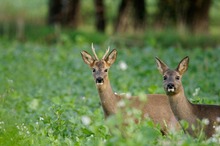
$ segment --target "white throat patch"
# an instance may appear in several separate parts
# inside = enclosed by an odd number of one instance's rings
[[[96,83],[96,85],[100,86],[104,84],[102,83]]]
[[[174,92],[176,90],[174,88],[170,88],[172,89],[168,88],[167,91],[170,92]]]

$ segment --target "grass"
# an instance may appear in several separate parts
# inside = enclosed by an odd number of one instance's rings
[[[175,68],[181,59],[188,55],[190,59],[189,69],[183,78],[183,83],[188,99],[195,103],[216,104],[220,105],[220,68],[219,70],[220,63],[219,58],[220,50],[219,45],[218,16],[218,1],[211,10],[211,34],[207,36],[205,35],[196,35],[192,36],[188,34],[179,35],[175,32],[171,30],[160,32],[150,28],[144,33],[140,35],[116,35],[112,36],[95,32],[91,26],[94,20],[91,19],[94,11],[90,4],[94,2],[81,1],[83,2],[82,14],[86,21],[88,29],[76,30],[50,26],[44,26],[45,22],[47,10],[47,1],[43,0],[34,1],[20,0],[15,2],[11,0],[1,0],[1,13],[0,20],[0,84],[0,145],[8,146],[31,145],[72,145],[81,146],[124,145],[128,146],[139,145],[185,145],[183,146],[219,145],[220,135],[216,135],[214,139],[203,140],[202,136],[198,138],[193,138],[183,132],[173,133],[167,136],[162,136],[159,131],[159,127],[154,127],[152,121],[148,119],[142,123],[137,125],[131,122],[127,128],[122,126],[120,114],[105,120],[96,88],[93,79],[91,71],[87,65],[85,65],[81,58],[80,51],[84,50],[91,52],[91,43],[94,43],[99,56],[103,55],[105,49],[109,46],[118,50],[118,58],[111,68],[109,74],[111,83],[115,92],[121,93],[129,93],[133,95],[141,95],[144,93],[164,93],[162,86],[162,78],[157,69],[154,57],[157,56],[163,60],[170,66]],[[24,20],[24,36],[19,41],[15,38],[17,30],[17,18]],[[110,9],[107,10],[107,16],[111,24],[116,14],[115,2],[106,1]],[[124,63],[128,66],[126,70],[121,70],[120,63]]]
[[[213,142],[209,140],[195,139],[181,132],[177,134],[172,134],[166,137],[161,136],[158,129],[152,126],[152,122],[149,119],[138,125],[133,124],[124,130],[125,136],[114,126],[120,125],[120,120],[115,117],[111,118],[106,121],[104,119],[103,112],[99,103],[99,98],[90,69],[84,63],[81,58],[80,51],[85,50],[91,52],[90,46],[92,41],[88,39],[79,39],[80,41],[71,40],[73,36],[63,33],[55,43],[48,44],[31,41],[26,41],[23,43],[13,40],[2,39],[0,46],[0,60],[1,64],[0,71],[0,104],[0,145],[116,145],[147,145],[217,145],[218,142]],[[162,47],[158,41],[156,46],[149,44],[145,44],[141,47],[128,46],[123,43],[118,44],[113,41],[106,38],[102,43],[95,43],[99,57],[103,54],[108,45],[118,50],[118,57],[109,74],[114,91],[121,93],[128,92],[134,95],[139,95],[143,93],[164,93],[162,86],[162,78],[157,69],[154,57],[157,56],[166,61],[168,65],[174,68],[181,59],[189,54],[190,60],[189,69],[183,78],[183,82],[186,94],[190,100],[196,103],[220,104],[219,79],[220,79],[219,70],[220,63],[219,58],[220,48],[206,49],[197,48],[187,49],[182,49],[182,47]],[[128,66],[127,70],[120,70],[120,62],[125,62]],[[99,38],[99,34],[94,33],[93,38]],[[81,38],[85,38],[88,36],[81,33]],[[195,95],[194,93],[199,87],[200,91]],[[146,38],[146,42],[151,41]]]

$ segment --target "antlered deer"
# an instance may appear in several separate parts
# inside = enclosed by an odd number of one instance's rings
[[[108,49],[102,58],[102,59],[99,60],[95,52],[93,45],[92,44],[92,49],[94,56],[93,58],[88,52],[84,51],[81,52],[82,58],[87,65],[91,68],[96,85],[99,95],[101,102],[102,107],[104,111],[104,114],[106,118],[113,114],[116,114],[121,108],[118,103],[124,99],[122,95],[115,94],[112,89],[108,76],[108,72],[111,65],[115,62],[117,54],[117,52],[114,48],[109,54],[109,47]],[[131,97],[131,104],[125,105],[126,106],[132,106],[128,108],[133,108],[141,110],[142,114],[142,118],[150,117],[153,121],[156,124],[160,124],[162,133],[166,134],[169,130],[173,129],[177,129],[180,127],[178,121],[176,120],[172,111],[169,104],[168,97],[165,95],[156,94],[146,95],[146,101],[142,101],[137,97]]]
[[[220,114],[220,106],[216,105],[193,104],[189,101],[188,101],[184,93],[184,89],[181,81],[183,73],[187,70],[189,62],[189,57],[185,57],[179,64],[175,70],[170,69],[165,63],[160,60],[161,59],[156,58],[156,62],[159,70],[160,72],[163,76],[163,86],[166,93],[169,99],[170,104],[173,112],[177,119],[178,120],[184,120],[188,122],[189,126],[186,130],[187,132],[193,136],[197,136],[198,132],[197,130],[201,131],[204,128],[204,132],[207,138],[212,136],[215,132],[215,127],[220,126],[220,120],[219,122]],[[205,119],[209,121],[206,124],[205,128],[204,125],[201,125],[201,121]],[[196,130],[195,130],[191,127],[195,127]]]

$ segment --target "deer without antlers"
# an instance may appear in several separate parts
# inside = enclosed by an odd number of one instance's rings
[[[107,50],[105,54],[102,58],[103,59],[99,60],[95,52],[93,45],[92,44],[92,49],[94,56],[93,58],[89,53],[85,52],[87,51],[82,51],[81,54],[84,61],[88,66],[92,69],[93,75],[99,95],[101,102],[102,107],[106,118],[113,114],[116,114],[121,108],[118,103],[124,99],[122,95],[115,94],[112,90],[112,89],[108,76],[108,72],[111,65],[115,62],[117,54],[117,52],[114,48],[109,54],[109,47]],[[156,124],[160,124],[162,133],[166,134],[169,130],[173,129],[177,129],[180,127],[178,122],[175,118],[173,113],[170,107],[168,99],[166,95],[154,94],[153,94],[145,96],[147,100],[145,102],[141,101],[138,97],[131,97],[131,104],[124,106],[132,106],[128,108],[133,108],[141,110],[142,116],[141,118],[145,118],[149,116],[154,122]],[[125,112],[127,111],[122,111]]]
[[[220,114],[220,106],[216,105],[215,105],[193,104],[187,100],[187,99],[184,93],[184,89],[182,84],[181,81],[182,75],[184,74],[188,67],[189,61],[189,57],[185,57],[179,64],[175,70],[171,70],[165,63],[163,63],[160,59],[156,58],[156,62],[159,70],[160,72],[163,76],[163,86],[165,91],[168,96],[171,107],[173,112],[178,120],[184,120],[188,122],[190,126],[185,130],[191,135],[194,136],[198,136],[198,131],[194,131],[192,127],[194,125],[196,129],[200,131],[205,127],[204,132],[206,136],[207,137],[211,137],[215,132],[215,127],[220,126],[220,120],[219,122]],[[201,120],[203,120],[204,119],[208,119],[209,123],[204,127],[201,126]]]

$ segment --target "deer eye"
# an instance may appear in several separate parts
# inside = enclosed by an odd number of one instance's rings
[[[167,76],[164,76],[163,79],[166,80],[167,80]]]
[[[92,72],[95,72],[97,70],[94,68],[93,67]]]
[[[179,80],[180,78],[180,76],[176,76],[176,80]]]
[[[105,69],[104,72],[107,72],[108,70],[109,69]]]

